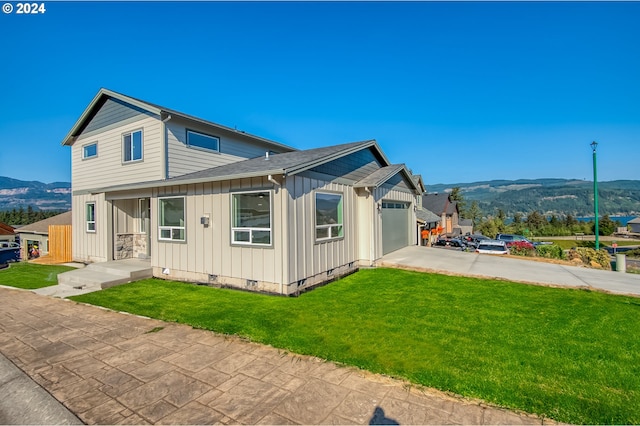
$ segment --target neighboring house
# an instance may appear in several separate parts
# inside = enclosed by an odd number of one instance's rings
[[[325,147],[303,151],[101,88],[61,144],[71,147],[72,165],[73,259],[85,262],[102,262],[132,257],[149,259],[154,275],[158,277],[283,294],[291,294],[375,263],[384,254],[417,242],[416,214],[418,198],[422,191],[404,165],[390,163],[374,140]]]
[[[0,222],[0,241],[8,241],[12,242],[15,241],[15,228],[4,223]]]
[[[462,235],[472,234],[474,233],[473,228],[473,220],[471,219],[459,219],[458,224]]]
[[[628,222],[628,225],[630,229],[630,232],[640,234],[640,217],[637,217]]]
[[[440,219],[439,226],[441,226],[446,235],[450,236],[461,235],[461,230],[459,224],[459,213],[457,203],[456,201],[451,200],[449,193],[437,193],[435,194],[426,194],[422,196],[422,206],[426,209],[437,215]]]
[[[19,237],[21,248],[21,255],[22,259],[29,259],[32,248],[37,248],[41,257],[49,253],[49,225],[72,225],[72,212],[70,211],[21,227],[16,230]]]

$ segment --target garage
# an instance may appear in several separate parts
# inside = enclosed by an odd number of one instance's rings
[[[410,203],[395,201],[382,201],[382,247],[384,255],[409,245],[409,211]]]

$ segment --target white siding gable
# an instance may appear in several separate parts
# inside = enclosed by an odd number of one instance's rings
[[[164,139],[162,135],[162,123],[158,116],[143,113],[133,108],[128,112],[127,107],[121,104],[106,102],[72,145],[72,187],[74,191],[81,191],[109,186],[162,179],[164,175],[163,171]],[[143,154],[142,161],[123,163],[123,134],[142,129],[143,137]],[[86,159],[82,157],[83,145],[97,143],[97,156]]]

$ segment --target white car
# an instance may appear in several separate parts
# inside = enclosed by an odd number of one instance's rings
[[[496,240],[484,240],[479,242],[477,247],[475,251],[476,253],[489,254],[500,254],[502,255],[510,253],[504,241]]]

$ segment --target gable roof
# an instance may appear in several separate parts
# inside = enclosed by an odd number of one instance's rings
[[[72,145],[83,130],[85,126],[93,117],[102,106],[106,99],[112,98],[159,116],[164,120],[170,117],[178,117],[226,131],[240,134],[258,141],[265,144],[274,146],[281,150],[293,151],[295,148],[270,140],[209,121],[174,110],[122,94],[103,88],[101,88],[62,141],[62,145]]]
[[[408,182],[413,185],[413,190],[416,195],[421,194],[420,190],[412,176],[404,164],[397,164],[381,167],[372,173],[354,184],[354,188],[378,187],[385,183],[392,177],[399,173],[403,174]]]
[[[633,219],[626,223],[631,224],[640,224],[640,217],[637,217]]]
[[[423,181],[422,176],[419,174],[416,175],[412,175],[412,178],[417,187],[420,189],[420,194],[422,194],[427,191]]]
[[[71,211],[69,211],[64,213],[24,226],[18,229],[18,233],[24,232],[44,234],[48,234],[49,225],[72,225],[72,218]]]
[[[12,227],[2,222],[0,222],[0,235],[14,235],[15,233],[15,229]]]
[[[438,215],[440,215],[443,213],[452,214],[451,207],[452,202],[448,193],[436,193],[432,194],[427,194],[423,195],[423,207],[433,212]]]

